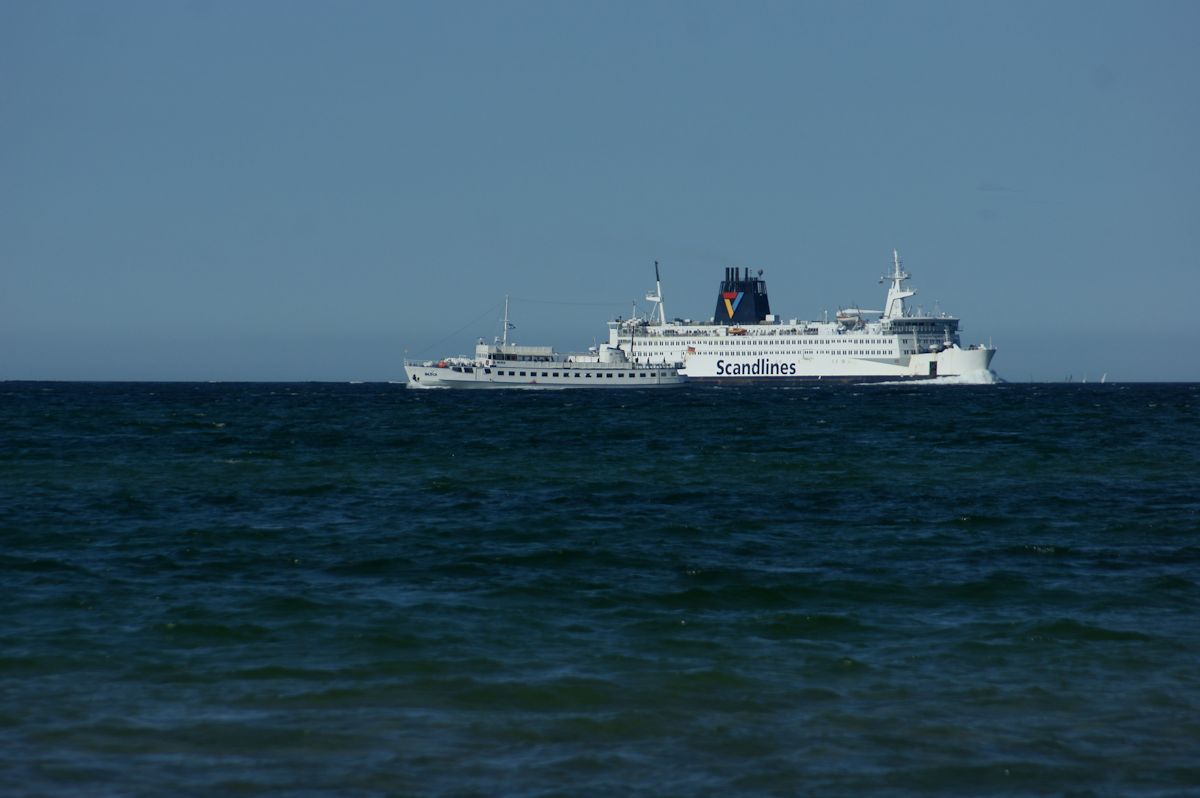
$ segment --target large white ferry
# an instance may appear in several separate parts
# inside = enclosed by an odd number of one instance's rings
[[[962,348],[958,318],[944,314],[930,314],[906,308],[904,301],[917,293],[903,286],[910,276],[903,270],[898,252],[893,252],[893,272],[884,278],[891,282],[883,310],[843,309],[833,321],[784,320],[771,313],[765,282],[748,269],[728,268],[721,283],[713,319],[705,324],[682,320],[667,321],[656,262],[656,292],[645,297],[655,305],[651,317],[609,321],[609,347],[623,349],[630,360],[639,366],[683,362],[681,372],[694,382],[775,384],[819,380],[862,381],[923,379],[980,374],[986,376],[996,349],[978,344]]]
[[[548,346],[526,346],[508,343],[508,303],[506,298],[502,337],[490,344],[481,339],[476,343],[474,357],[451,357],[436,361],[404,361],[409,388],[434,388],[613,389],[678,387],[686,383],[686,378],[679,373],[678,364],[659,359],[652,363],[636,354],[632,360],[625,349],[610,345],[602,345],[587,353],[560,354]]]

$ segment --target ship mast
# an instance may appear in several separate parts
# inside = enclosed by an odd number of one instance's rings
[[[503,323],[502,345],[507,346],[508,333],[510,325],[509,324],[509,296],[505,295],[505,303]]]
[[[881,282],[885,279],[891,279],[891,285],[889,289],[882,320],[890,320],[904,317],[904,299],[915,295],[915,291],[903,290],[903,282],[911,276],[903,271],[898,251],[893,249],[893,272],[885,278],[881,278]]]
[[[659,263],[655,260],[656,284],[656,288],[654,293],[646,295],[645,299],[655,303],[659,318],[659,324],[665,326],[665,311],[661,286],[661,280],[659,274]],[[651,315],[654,315],[652,310]]]
[[[630,346],[628,355],[631,362],[634,362],[634,338],[636,331],[636,322],[637,318],[636,301],[631,304],[631,316],[628,324],[630,333]]]

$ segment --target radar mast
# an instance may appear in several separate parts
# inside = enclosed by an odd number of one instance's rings
[[[905,290],[902,283],[910,278],[909,274],[903,271],[898,251],[893,249],[893,272],[881,281],[888,278],[891,282],[883,314],[882,320],[889,320],[901,318],[905,315],[904,299],[914,296],[916,292],[911,290]]]
[[[659,271],[659,262],[655,260],[656,286],[654,293],[649,293],[645,295],[645,300],[655,303],[655,308],[651,311],[650,315],[652,318],[656,309],[659,319],[659,324],[665,326],[665,311]]]

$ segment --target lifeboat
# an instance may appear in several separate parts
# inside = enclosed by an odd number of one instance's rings
[[[746,335],[748,331],[744,328],[738,327],[729,328],[728,333],[730,335]]]

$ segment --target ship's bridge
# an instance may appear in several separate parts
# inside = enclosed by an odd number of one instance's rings
[[[884,334],[913,335],[920,350],[926,350],[961,344],[959,330],[959,319],[949,316],[929,316],[917,315],[884,320],[881,325]]]
[[[487,344],[480,340],[476,347],[476,357],[496,361],[524,361],[543,362],[555,360],[556,356],[552,347],[546,346],[525,346],[505,343]]]

